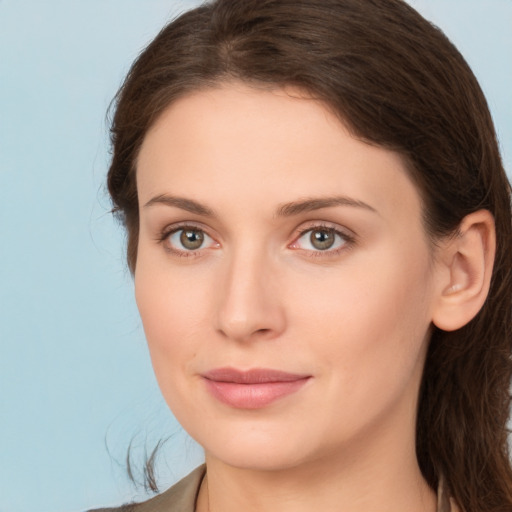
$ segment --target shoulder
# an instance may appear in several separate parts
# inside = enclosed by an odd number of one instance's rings
[[[106,508],[91,510],[88,512],[194,512],[196,500],[200,485],[205,473],[205,467],[204,465],[197,468],[187,476],[166,491],[146,501],[139,503],[126,504],[120,507],[114,508]]]

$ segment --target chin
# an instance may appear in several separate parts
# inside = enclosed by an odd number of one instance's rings
[[[236,468],[257,471],[276,471],[288,469],[299,466],[303,462],[315,457],[315,446],[308,446],[308,436],[306,432],[302,432],[297,429],[293,430],[285,429],[281,432],[276,432],[275,428],[267,430],[253,425],[246,425],[246,428],[237,429],[227,428],[223,430],[215,429],[214,436],[196,436],[196,440],[204,447],[207,459],[215,459],[223,463]]]
[[[268,443],[262,446],[262,445],[222,447],[217,451],[206,451],[206,461],[212,457],[227,465],[238,469],[242,469],[254,471],[271,472],[286,470],[300,465],[308,457],[304,457],[304,453],[298,453],[298,446],[293,449],[288,449],[282,446],[277,447],[272,444]]]

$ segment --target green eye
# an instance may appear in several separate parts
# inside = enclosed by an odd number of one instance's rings
[[[165,241],[165,245],[172,251],[185,254],[186,253],[204,249],[215,246],[215,241],[201,229],[193,226],[185,226],[172,231],[162,237],[162,241]]]
[[[181,233],[179,237],[180,243],[185,249],[190,250],[196,250],[200,248],[204,242],[205,237],[203,232],[199,230],[185,229],[180,230],[176,233]]]
[[[330,230],[321,229],[311,230],[310,238],[310,242],[312,246],[316,249],[321,250],[325,250],[329,249],[334,245],[335,241],[335,233]]]
[[[349,235],[337,229],[326,226],[317,226],[303,231],[292,246],[295,249],[302,249],[314,253],[318,253],[325,252],[332,255],[336,250],[345,248],[353,243],[353,238]]]

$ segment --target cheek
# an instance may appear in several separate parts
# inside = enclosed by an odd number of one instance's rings
[[[194,358],[198,348],[197,342],[204,337],[205,319],[208,315],[204,312],[208,305],[208,295],[205,291],[205,285],[198,287],[198,281],[180,272],[171,272],[167,269],[157,269],[154,265],[148,264],[141,258],[138,263],[135,275],[135,295],[156,376],[163,390],[167,389],[172,382],[170,377],[182,374]],[[180,372],[174,371],[180,368]]]
[[[174,272],[171,277],[168,270],[159,272],[152,265],[146,266],[140,260],[135,275],[135,290],[137,303],[143,324],[154,373],[163,397],[174,415],[187,431],[196,423],[201,422],[200,418],[194,419],[195,406],[193,400],[194,395],[190,391],[190,377],[197,358],[201,353],[198,340],[204,339],[204,324],[201,324],[201,312],[205,303],[205,295],[193,285],[191,279],[181,279],[179,273]],[[187,421],[193,421],[190,426]]]
[[[296,297],[296,308],[292,313],[296,321],[298,337],[311,340],[311,348],[322,361],[329,372],[333,390],[349,391],[355,403],[369,394],[396,391],[407,384],[422,362],[425,340],[430,325],[429,312],[429,283],[430,275],[428,257],[423,251],[413,251],[409,254],[402,254],[395,251],[382,251],[378,260],[372,257],[373,263],[361,261],[332,273],[329,279],[319,280],[311,279],[307,287],[307,293],[296,290],[290,295]]]

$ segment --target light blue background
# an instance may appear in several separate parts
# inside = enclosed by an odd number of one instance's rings
[[[149,448],[162,437],[173,436],[159,465],[164,485],[178,479],[201,460],[201,453],[178,427],[161,399],[153,378],[141,326],[134,304],[132,282],[124,264],[123,235],[109,214],[109,204],[103,184],[108,162],[108,135],[105,112],[132,60],[168,19],[197,2],[152,0],[0,0],[0,512],[71,512],[145,497],[129,485],[123,467],[127,446],[133,438],[136,466],[140,466],[146,443]],[[463,52],[482,84],[494,116],[508,172],[512,169],[512,0],[410,0],[424,15],[439,25]]]

